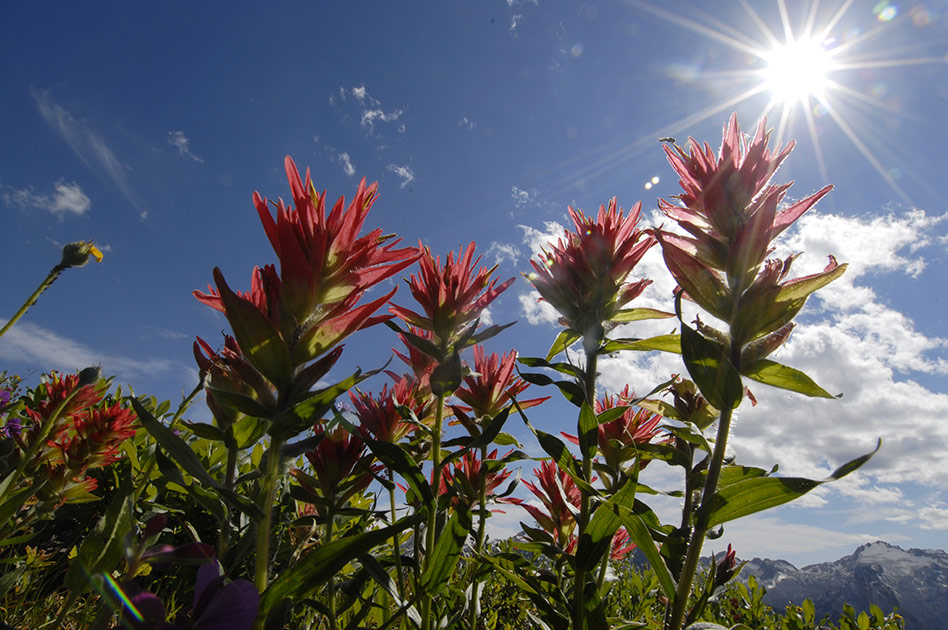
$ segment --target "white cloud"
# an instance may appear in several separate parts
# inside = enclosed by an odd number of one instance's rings
[[[366,98],[367,94],[365,86],[361,86],[355,87],[351,89],[352,95],[356,97],[360,102],[364,102]]]
[[[939,502],[934,504],[926,506],[920,509],[918,515],[922,522],[921,525],[922,529],[931,530],[948,530],[948,506],[944,503]]]
[[[514,245],[495,242],[491,242],[484,254],[486,258],[493,258],[495,263],[499,264],[507,260],[511,265],[516,265],[519,258],[519,251]]]
[[[809,300],[788,343],[771,358],[804,372],[832,393],[844,393],[840,400],[814,399],[750,382],[759,406],[742,405],[736,417],[730,444],[743,464],[769,468],[777,462],[783,474],[823,478],[839,465],[874,448],[877,436],[883,438],[882,450],[855,476],[823,487],[807,502],[814,506],[835,493],[865,503],[897,504],[903,495],[889,484],[916,483],[934,487],[948,477],[948,462],[942,453],[948,441],[948,392],[925,384],[921,378],[948,374],[948,340],[923,334],[905,312],[886,302],[869,284],[882,274],[900,274],[910,283],[925,271],[926,253],[939,244],[946,226],[946,217],[915,210],[878,217],[846,217],[813,213],[805,216],[785,234],[775,256],[804,251],[793,265],[795,278],[822,269],[830,253],[851,266],[842,277]],[[604,358],[600,364],[603,386],[614,390],[629,382],[634,389],[646,391],[672,373],[685,373],[679,356],[659,353],[623,353],[615,358]],[[654,279],[635,305],[671,310],[674,282],[665,269],[658,246],[647,253],[632,275]],[[550,325],[558,315],[533,292],[520,296],[523,315],[530,323]],[[632,323],[614,331],[613,336],[651,336],[678,328],[675,319]],[[548,222],[542,230],[524,226],[524,240],[532,252],[562,234],[562,226]],[[694,320],[694,306],[686,304],[686,321]]]
[[[181,130],[176,131],[168,131],[168,144],[178,149],[179,154],[190,158],[194,161],[200,163],[204,162],[203,158],[192,153],[190,149],[190,141]]]
[[[403,113],[403,109],[398,109],[387,113],[381,109],[363,109],[361,116],[361,125],[371,131],[374,131],[376,121],[387,122],[392,122],[397,120]]]
[[[393,173],[401,179],[400,186],[403,189],[415,179],[414,171],[409,166],[403,165],[389,164],[386,169]]]
[[[516,186],[512,186],[511,191],[511,195],[514,200],[515,208],[520,209],[528,205],[535,204],[539,193],[536,189],[527,190],[521,189]]]
[[[465,127],[468,129],[474,129],[477,125],[477,123],[466,116],[464,116],[459,120],[458,125],[460,127]]]
[[[63,180],[58,180],[54,185],[54,192],[50,194],[35,193],[32,188],[16,189],[9,193],[3,193],[4,200],[8,205],[12,203],[24,207],[33,207],[46,210],[60,217],[68,213],[78,215],[85,214],[91,206],[91,200],[84,194],[79,185],[75,182],[68,183]]]
[[[0,346],[0,357],[7,362],[17,361],[37,366],[44,371],[52,370],[73,371],[94,365],[101,365],[105,374],[118,376],[122,380],[132,381],[131,377],[152,377],[156,375],[170,373],[175,367],[171,361],[158,359],[142,360],[103,353],[52,331],[28,322],[20,321],[4,335],[3,342]]]
[[[346,152],[342,152],[337,155],[337,162],[342,166],[344,171],[346,175],[351,176],[355,174],[356,170],[351,161],[349,154]]]
[[[64,108],[52,100],[48,91],[31,90],[31,93],[45,122],[60,135],[81,161],[93,172],[104,174],[113,181],[129,202],[135,207],[139,205],[136,197],[126,179],[126,168],[117,158],[102,138],[83,123],[77,120]]]
[[[786,522],[774,516],[766,516],[754,515],[725,525],[723,538],[707,542],[703,553],[708,554],[725,552],[728,544],[732,544],[738,556],[742,559],[761,557],[790,559],[796,565],[803,553],[812,556],[818,552],[822,555],[835,550],[840,556],[851,553],[853,547],[878,540],[880,535],[869,533],[850,533],[808,524]]]
[[[523,14],[516,14],[511,17],[511,20],[508,31],[512,33],[516,33],[516,31],[523,18]]]

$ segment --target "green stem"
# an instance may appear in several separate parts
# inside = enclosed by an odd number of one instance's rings
[[[396,576],[396,583],[400,600],[399,606],[405,601],[405,589],[403,572],[401,558],[401,551],[399,543],[399,534],[395,534],[392,539],[393,557],[395,566]],[[390,524],[395,524],[397,517],[395,499],[394,476],[394,471],[388,467],[389,480],[392,485],[389,490],[390,506]],[[403,627],[403,623],[400,621],[398,626]]]
[[[60,276],[63,271],[70,266],[60,263],[53,267],[47,276],[30,297],[24,303],[20,308],[4,325],[0,330],[0,337],[2,337],[35,303],[41,294]]]
[[[715,444],[701,500],[697,513],[696,525],[688,545],[688,550],[678,583],[678,587],[670,620],[666,630],[677,630],[681,629],[705,537],[708,531],[706,526],[707,514],[716,491],[725,455],[733,411],[730,405],[726,405],[719,420]],[[739,368],[740,347],[732,342],[730,355],[735,368]]]
[[[575,630],[584,630],[585,616],[585,597],[586,569],[578,561],[575,577],[573,599],[574,607],[573,614]],[[598,349],[586,351],[585,396],[587,403],[595,409],[596,385],[596,377],[598,354]],[[580,512],[577,522],[578,540],[582,539],[591,516],[591,503],[589,494],[581,488],[581,501]],[[582,479],[588,482],[592,479],[592,458],[584,450],[582,464]]]
[[[267,467],[264,477],[258,505],[264,514],[262,521],[258,524],[255,565],[255,578],[254,583],[257,589],[261,594],[266,590],[268,583],[268,575],[272,521],[278,477],[280,469],[280,453],[283,440],[272,437],[267,456]]]
[[[224,511],[220,525],[219,544],[219,549],[218,553],[221,558],[225,556],[230,546],[231,530],[231,512],[226,500],[223,504]],[[236,472],[237,456],[238,454],[236,449],[228,449],[228,455],[224,483],[224,488],[228,490],[233,490]]]
[[[424,568],[426,572],[429,567],[435,544],[438,510],[439,494],[441,478],[441,438],[445,401],[446,396],[443,392],[437,395],[436,415],[432,431],[431,461],[432,465],[432,493],[434,497],[434,504],[429,511],[426,526]],[[422,630],[431,630],[431,607],[432,601],[431,596],[426,594],[422,600]]]
[[[475,579],[483,549],[486,530],[487,508],[487,470],[486,466],[487,452],[487,445],[481,447],[481,464],[478,494],[479,518],[477,536],[475,542],[475,561],[472,565],[473,569],[472,576],[473,580],[470,610],[470,630],[476,630],[478,617],[480,612],[479,599],[480,583]]]
[[[330,630],[336,630],[337,626],[337,616],[335,595],[334,588],[334,574],[328,578],[327,585],[327,590],[328,606],[330,614],[329,619]],[[326,536],[323,544],[328,544],[332,542],[332,537],[334,532],[335,504],[336,498],[334,492],[330,502],[326,530]]]

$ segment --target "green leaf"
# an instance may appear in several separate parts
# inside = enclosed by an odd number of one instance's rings
[[[381,462],[404,478],[415,495],[427,506],[433,506],[434,497],[429,484],[423,472],[413,457],[397,444],[365,438],[364,441],[369,449]]]
[[[632,513],[628,506],[618,505],[608,501],[605,505],[611,505],[621,520],[628,533],[630,538],[644,554],[656,576],[663,591],[670,604],[673,605],[676,597],[677,585],[655,544],[647,526],[639,515]]]
[[[520,357],[517,362],[530,367],[535,367],[548,368],[569,376],[574,377],[582,382],[585,378],[585,372],[581,367],[568,362],[562,362],[550,363],[548,360],[534,357]]]
[[[195,435],[200,438],[219,442],[224,441],[224,434],[221,429],[211,424],[194,422],[182,421],[182,424]]]
[[[784,302],[801,298],[805,298],[817,290],[827,285],[841,276],[849,265],[845,263],[839,265],[834,269],[828,272],[819,273],[811,276],[794,281],[789,282],[782,286],[777,294],[775,301]]]
[[[584,479],[577,468],[575,458],[563,442],[558,438],[552,435],[536,429],[532,426],[520,407],[515,403],[525,424],[536,437],[541,447],[557,464],[559,468],[569,474],[578,487],[592,496],[598,496],[600,492]]]
[[[142,425],[177,464],[181,466],[186,472],[206,485],[211,486],[217,486],[217,482],[213,479],[204,467],[200,460],[187,443],[179,437],[169,428],[153,417],[137,399],[132,396],[131,401]]]
[[[253,303],[235,294],[226,284],[219,270],[215,269],[215,278],[224,310],[241,350],[252,364],[269,380],[280,389],[292,382],[293,365],[289,349],[276,329],[267,318]]]
[[[681,354],[680,335],[674,334],[666,334],[644,339],[623,339],[609,340],[605,343],[600,352],[605,354],[627,350],[638,351],[650,351],[654,350],[679,354]]]
[[[237,450],[242,450],[253,445],[265,435],[270,421],[259,417],[249,416],[244,416],[236,422],[228,427],[225,432],[225,437],[233,442]]]
[[[580,448],[584,458],[591,459],[596,455],[598,444],[598,431],[599,421],[594,411],[587,402],[583,402],[580,412],[578,422]]]
[[[274,412],[269,409],[250,396],[222,389],[207,387],[206,389],[219,401],[231,407],[244,414],[260,418],[269,418]]]
[[[275,417],[268,431],[270,435],[285,441],[297,436],[304,431],[310,428],[330,410],[336,398],[364,380],[376,374],[377,370],[363,374],[358,369],[353,375],[340,382],[308,395],[288,410],[281,413]]]
[[[808,376],[800,371],[767,359],[761,359],[754,362],[741,371],[744,375],[754,380],[771,386],[797,392],[811,397],[836,398],[834,396],[819,386]]]
[[[90,577],[96,574],[112,571],[124,555],[124,536],[132,530],[134,507],[130,497],[134,489],[131,474],[126,474],[108,506],[104,515],[100,518],[92,532],[86,537],[80,546],[75,557],[66,574],[65,583],[72,593],[80,595],[92,588]]]
[[[463,377],[463,373],[462,364],[458,352],[455,350],[444,360],[437,365],[432,372],[430,378],[430,384],[432,393],[436,395],[449,394],[457,389],[461,384]]]
[[[675,314],[649,308],[632,308],[620,310],[614,317],[607,321],[621,323],[653,319],[665,319],[675,317]]]
[[[298,600],[307,597],[314,592],[352,560],[371,551],[375,547],[385,543],[401,532],[423,521],[425,516],[422,512],[401,519],[391,526],[339,539],[317,547],[309,553],[297,564],[281,572],[279,576],[263,593],[261,599],[260,614],[265,615],[277,604],[284,599]]]
[[[471,511],[460,505],[449,520],[444,529],[438,532],[438,539],[430,559],[430,564],[421,579],[421,585],[429,595],[436,596],[442,591],[455,571],[463,546],[472,527]]]
[[[727,356],[727,350],[718,343],[705,337],[688,326],[682,319],[680,323],[681,327],[681,342],[682,356],[689,373],[702,394],[716,409],[735,408],[740,404],[743,394],[743,388],[740,375]],[[681,295],[676,298],[676,311],[680,314]]]
[[[597,564],[604,554],[609,552],[613,536],[621,525],[621,519],[614,509],[605,508],[596,509],[586,529],[577,546],[577,559],[586,569],[590,569]],[[611,504],[623,506],[633,506],[637,489],[637,480],[629,479],[610,500]]]
[[[551,360],[558,354],[565,351],[570,346],[581,339],[581,335],[571,330],[563,330],[556,337],[546,357],[547,362]]]
[[[828,477],[822,480],[812,480],[804,478],[754,477],[730,484],[717,491],[711,501],[706,524],[698,523],[704,529],[709,529],[717,525],[789,502],[796,499],[822,484],[840,479],[854,471],[867,462],[881,448],[881,438],[875,449],[841,466]]]

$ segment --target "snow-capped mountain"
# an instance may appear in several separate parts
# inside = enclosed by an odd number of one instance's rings
[[[780,611],[789,603],[798,604],[808,597],[815,604],[818,620],[825,612],[835,621],[846,602],[858,610],[868,611],[870,605],[875,604],[888,614],[896,606],[906,621],[906,627],[912,630],[945,630],[948,626],[948,554],[940,550],[904,549],[880,541],[858,547],[853,554],[835,561],[798,568],[784,560],[752,559],[742,570],[741,577],[753,575],[768,589],[763,601]]]

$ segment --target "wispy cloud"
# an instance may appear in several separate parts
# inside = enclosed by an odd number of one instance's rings
[[[359,111],[360,125],[371,135],[376,135],[378,123],[396,123],[404,113],[404,108],[390,109],[383,107],[382,103],[370,95],[364,85],[351,88],[339,87],[339,96],[332,95],[329,99],[330,104],[351,102],[355,104]],[[397,133],[405,133],[407,127],[403,121],[396,126]]]
[[[180,155],[188,157],[194,161],[200,163],[204,162],[203,158],[193,153],[190,149],[190,141],[185,135],[183,131],[177,130],[179,131],[168,131],[168,144],[176,148]]]
[[[401,179],[400,188],[404,189],[408,184],[415,180],[415,176],[413,170],[407,165],[388,164],[387,170],[393,173]]]
[[[349,154],[346,152],[342,152],[337,155],[336,160],[343,168],[346,175],[351,176],[355,174],[356,170],[354,166],[351,161]]]
[[[527,190],[521,189],[516,186],[512,186],[511,193],[516,208],[520,209],[528,205],[535,204],[539,193],[536,189]]]
[[[54,184],[54,190],[51,194],[37,193],[32,188],[14,189],[9,192],[4,191],[3,198],[7,205],[15,204],[21,207],[30,207],[43,209],[61,217],[67,214],[81,215],[86,213],[91,207],[91,201],[76,182],[67,182],[60,180]]]
[[[466,116],[464,116],[459,120],[458,125],[460,127],[464,127],[468,129],[474,129],[477,125],[477,123]]]
[[[59,134],[85,166],[98,175],[103,175],[111,179],[131,204],[137,208],[140,205],[126,178],[126,168],[118,159],[100,135],[75,118],[64,108],[53,100],[48,91],[32,89],[31,94],[44,121]]]
[[[94,349],[74,340],[47,329],[28,322],[20,322],[4,335],[3,342],[0,346],[0,357],[6,362],[19,362],[36,367],[44,371],[50,370],[73,371],[93,365],[101,365],[106,374],[118,376],[122,380],[130,381],[140,378],[172,373],[177,367],[172,361],[161,359],[140,359],[107,354]]]

